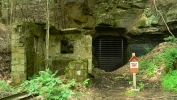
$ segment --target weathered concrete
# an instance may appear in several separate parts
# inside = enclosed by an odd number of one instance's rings
[[[12,74],[12,82],[15,84],[19,84],[29,77],[30,77],[42,70],[45,70],[44,66],[45,62],[45,34],[42,27],[33,23],[25,23],[21,22],[23,23],[15,23],[13,27],[12,36],[12,63],[11,61],[12,68],[11,66],[12,71],[11,76]],[[57,32],[58,33],[51,33],[49,41],[50,41],[49,50],[49,68],[53,71],[59,70],[57,71],[59,71],[58,75],[67,74],[69,73],[65,72],[65,71],[69,65],[74,66],[76,65],[70,64],[70,62],[77,61],[79,60],[84,62],[81,64],[75,64],[78,65],[74,68],[74,72],[75,71],[80,69],[81,76],[83,76],[83,78],[73,76],[75,74],[69,74],[70,78],[72,76],[80,81],[84,79],[86,79],[88,73],[92,73],[92,37],[89,35],[85,35],[85,31],[80,31],[76,29],[65,29],[65,30]],[[72,42],[73,45],[72,50],[73,48],[73,53],[63,53],[61,52],[61,48],[69,46],[69,44],[61,44],[62,39],[69,43]],[[64,49],[67,50],[68,48]]]
[[[58,75],[64,74],[66,74],[62,72],[65,72],[68,67],[68,65],[74,66],[76,66],[72,64],[78,61],[82,61],[83,63],[84,64],[80,64],[71,72],[73,73],[70,73],[71,71],[65,73],[70,75],[68,76],[72,77],[72,76],[81,81],[83,79],[86,79],[84,78],[88,75],[85,76],[85,74],[90,73],[92,73],[92,37],[89,35],[83,35],[85,34],[81,31],[76,31],[74,28],[73,32],[74,34],[67,34],[71,32],[72,33],[72,30],[65,30],[61,32],[58,34],[51,34],[50,37],[50,41],[49,52],[51,68],[54,70],[58,70],[59,71]],[[61,40],[65,40],[69,42],[72,42],[73,46],[73,53],[62,53],[61,50],[62,47]],[[84,73],[84,75],[82,79],[82,74],[81,76],[81,80],[79,77],[76,77],[77,76],[76,73],[76,69],[78,70],[80,69],[80,73]],[[74,77],[74,73],[75,73],[76,76],[75,75]],[[85,68],[80,68],[82,67],[84,67]],[[61,34],[62,33],[64,34]]]
[[[37,25],[33,23],[28,23],[18,22],[20,23],[16,23],[13,25],[13,29],[11,39],[12,44],[11,45],[12,56],[11,67],[11,72],[12,82],[15,84],[19,84],[23,82],[27,77],[31,77],[32,76],[39,71],[44,67],[42,64],[44,58],[40,56],[43,56],[44,54],[44,40],[42,32],[42,28]],[[35,37],[39,37],[37,41],[36,40],[36,44],[34,40]],[[34,49],[38,49],[37,51]]]
[[[82,82],[88,78],[88,68],[87,70],[88,66],[87,68],[88,64],[87,66],[88,62],[80,61],[82,60],[76,60],[78,61],[73,61],[69,62],[69,64],[66,69],[66,73],[67,77],[72,78],[70,79],[75,78],[78,82]]]

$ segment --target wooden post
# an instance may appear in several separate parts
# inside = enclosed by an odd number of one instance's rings
[[[136,73],[133,73],[133,89],[136,89]]]
[[[133,73],[133,89],[136,89],[136,73]],[[135,56],[135,53],[132,53],[132,57]]]

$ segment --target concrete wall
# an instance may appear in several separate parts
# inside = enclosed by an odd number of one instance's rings
[[[92,73],[92,37],[89,35],[83,35],[82,31],[74,34],[56,34],[50,35],[50,44],[49,51],[50,51],[49,55],[51,60],[50,61],[51,68],[54,70],[58,70],[59,71],[58,74],[60,75],[64,74],[68,74],[69,76],[77,78],[77,76],[78,75],[84,75],[81,77],[85,77],[86,79],[86,75],[84,74],[77,74],[78,69],[82,69],[85,70],[80,72],[83,73]],[[61,40],[68,40],[74,42],[73,45],[73,53],[61,53]],[[66,73],[70,70],[70,68],[75,70],[75,72],[74,72],[71,74]],[[75,66],[75,64],[79,63],[76,61],[81,61],[81,64],[78,66]],[[74,73],[76,74],[72,74]],[[73,75],[77,75],[75,76]],[[80,80],[79,78],[78,80]]]
[[[92,37],[89,35],[84,35],[83,32],[79,31],[72,33],[70,30],[69,32],[65,31],[66,32],[61,32],[53,34],[50,35],[49,56],[49,66],[52,71],[54,71],[59,70],[58,75],[61,75],[68,74],[66,75],[72,78],[76,78],[79,80],[83,80],[87,78],[87,76],[88,72],[92,74]],[[45,31],[44,31],[42,26],[34,24],[35,23],[26,23],[20,22],[22,23],[15,23],[13,27],[12,36],[12,61],[11,63],[12,67],[11,72],[12,82],[15,84],[19,84],[21,83],[29,77],[31,77],[35,74],[36,74],[40,71],[45,69]],[[61,42],[63,40],[70,41],[70,39],[73,43],[73,53],[62,53],[61,50],[62,47]],[[82,61],[78,63],[77,61]]]
[[[44,45],[44,36],[42,33],[42,27],[39,26],[33,23],[16,23],[13,25],[12,38],[12,43],[11,47],[12,51],[11,72],[12,82],[15,84],[19,84],[29,77],[31,77],[40,70],[42,70],[44,66],[42,64],[44,60],[43,57],[44,53],[43,49]],[[35,37],[38,37],[37,43],[35,43]],[[36,52],[35,48],[35,46],[38,50]]]

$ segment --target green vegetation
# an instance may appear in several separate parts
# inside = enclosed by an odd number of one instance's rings
[[[142,89],[144,89],[145,85],[143,82],[140,82],[139,84],[139,88]]]
[[[162,58],[159,54],[158,56],[153,58],[154,59],[147,59],[143,58],[140,63],[140,64],[139,68],[140,66],[140,71],[143,72],[145,72],[147,76],[153,76],[154,75],[157,68],[162,62],[163,64],[163,56]]]
[[[177,59],[177,49],[175,45],[177,40],[177,38],[175,38],[171,36],[168,37],[163,40],[169,41],[170,43],[166,45],[165,43],[166,48],[165,48],[159,52],[154,57],[154,55],[149,57],[148,59],[146,58],[142,58],[140,64],[140,70],[141,72],[145,72],[147,76],[149,76],[150,77],[155,75],[157,71],[158,68],[163,66],[160,65],[165,65],[165,73],[163,73],[162,78],[162,83],[164,90],[176,91],[177,93],[177,70],[175,70],[174,63]],[[144,86],[142,85],[141,85],[142,87]]]
[[[173,37],[174,36],[170,36],[166,38],[164,38],[165,41],[176,42],[177,40],[177,38]]]
[[[140,70],[141,72],[145,72],[147,76],[152,76],[154,75],[156,70],[161,64],[165,63],[167,71],[168,70],[172,70],[173,68],[173,64],[174,62],[177,58],[177,48],[173,47],[169,47],[171,48],[166,48],[163,50],[162,51],[164,52],[161,52],[154,56],[147,59],[148,58],[142,58],[140,64]]]
[[[167,58],[165,60],[165,64],[168,70],[170,70],[170,71],[174,69],[173,66],[174,68],[173,64],[177,58],[177,48],[173,48],[171,49],[167,49],[164,54],[164,58]]]
[[[175,71],[172,71],[163,76],[162,81],[162,83],[164,90],[174,91],[177,92],[177,70],[173,70]]]
[[[89,84],[90,79],[88,78],[85,80],[84,80],[83,84],[87,87]]]
[[[70,98],[72,94],[74,94],[70,88],[71,87],[75,85],[75,80],[73,80],[69,83],[65,84],[62,82],[60,78],[55,78],[55,76],[57,72],[54,73],[54,74],[48,69],[45,71],[41,71],[39,72],[39,76],[35,76],[29,81],[25,81],[22,85],[21,83],[21,87],[20,91],[28,91],[29,93],[29,95],[40,94],[38,95],[43,95],[46,100],[52,99],[53,100],[66,100]]]
[[[8,96],[8,95],[16,93],[15,88],[14,88],[8,84],[6,84],[8,83],[4,81],[6,80],[0,80],[0,97]]]

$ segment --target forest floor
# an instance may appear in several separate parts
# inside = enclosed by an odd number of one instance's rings
[[[113,72],[109,72],[99,71],[100,76],[95,76],[94,81],[89,87],[80,89],[81,90],[77,90],[75,97],[72,97],[71,100],[177,100],[177,93],[166,91],[163,90],[160,81],[159,82],[151,81],[145,79],[139,74],[137,74],[137,89],[141,89],[140,90],[139,92],[132,92],[132,83],[131,85],[133,79],[131,74],[119,74],[117,69],[117,71]],[[98,73],[98,71],[100,69],[96,69]]]
[[[168,91],[165,91],[162,86],[161,81],[162,74],[165,70],[165,64],[160,65],[156,71],[155,75],[153,77],[149,77],[144,73],[139,71],[136,75],[137,81],[136,86],[137,84],[137,89],[141,89],[140,90],[139,92],[132,92],[133,82],[133,74],[129,72],[129,63],[127,63],[127,64],[116,70],[112,72],[106,72],[100,69],[96,68],[94,68],[93,73],[94,77],[92,80],[92,84],[90,85],[86,88],[81,88],[76,91],[76,95],[71,98],[71,100],[177,100],[177,93]],[[166,48],[171,48],[168,46],[176,47],[176,44],[170,46],[168,42],[163,42],[165,43],[161,43],[152,50],[152,51],[141,57],[138,57],[139,61],[141,59],[154,59],[152,58],[160,53],[163,53]],[[152,62],[148,62],[146,63],[150,63]]]

